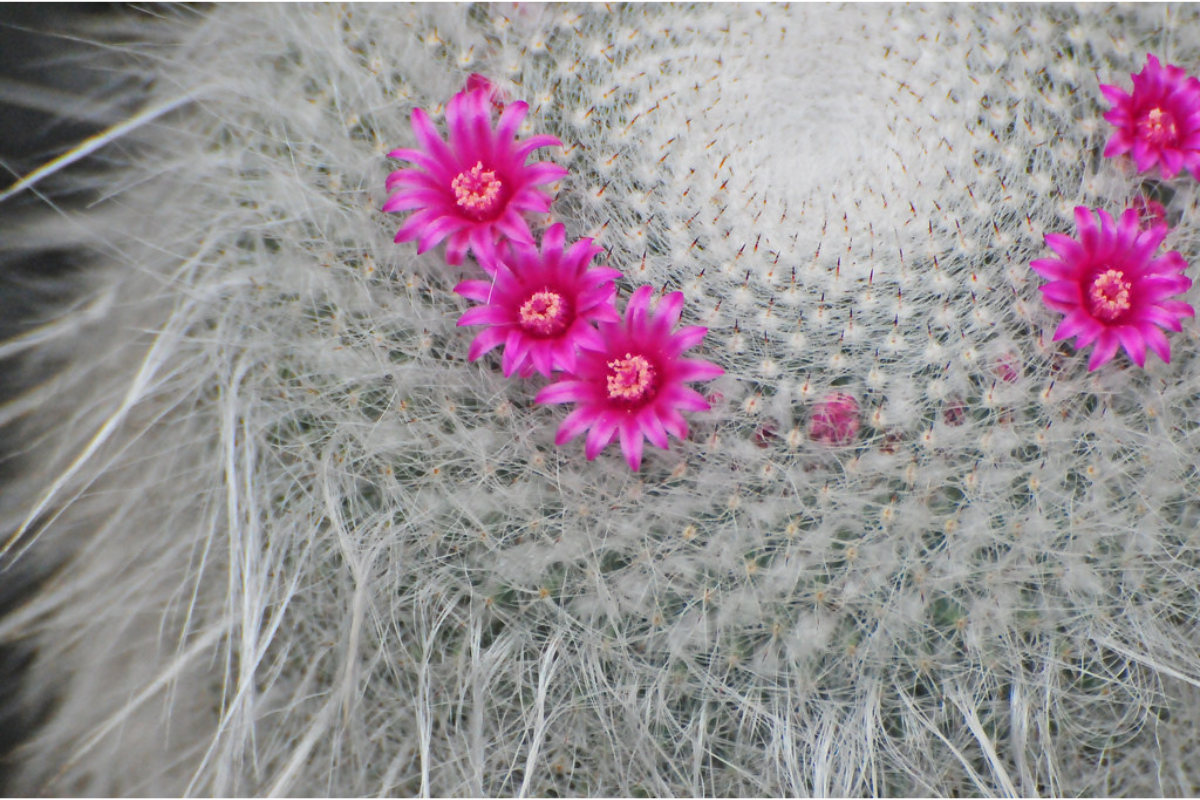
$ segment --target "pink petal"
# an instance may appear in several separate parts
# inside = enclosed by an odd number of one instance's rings
[[[451,235],[446,249],[445,258],[446,262],[453,267],[459,265],[464,261],[465,254],[469,247],[470,241],[471,230],[467,229],[460,229]]]
[[[1160,245],[1167,232],[1167,227],[1163,225],[1155,225],[1149,229],[1141,232],[1133,246],[1128,253],[1127,261],[1136,264],[1144,263],[1148,261],[1152,252]]]
[[[565,257],[567,261],[578,269],[582,271],[593,258],[603,252],[603,248],[594,244],[592,239],[585,237],[574,242],[566,252]],[[597,271],[603,269],[607,271],[616,272],[619,278],[620,272],[607,268],[597,267]]]
[[[552,199],[545,193],[529,187],[522,187],[509,201],[507,206],[510,211],[544,213],[548,212]]]
[[[1074,271],[1070,265],[1056,259],[1050,258],[1038,259],[1030,262],[1030,267],[1041,276],[1050,279],[1061,279],[1069,277]],[[1081,254],[1079,258],[1084,258],[1081,247]]]
[[[501,272],[499,265],[504,262],[496,246],[495,239],[486,226],[477,226],[470,239],[470,246],[480,267],[489,274],[497,276]]]
[[[547,134],[537,134],[522,141],[518,146],[513,149],[511,157],[516,162],[523,162],[533,151],[542,147],[551,146],[555,146],[562,147],[562,142],[557,138]]]
[[[1146,355],[1146,344],[1140,332],[1131,325],[1120,325],[1115,328],[1116,334],[1122,346],[1137,366],[1144,367]]]
[[[494,288],[494,283],[482,280],[464,280],[455,286],[453,290],[456,293],[470,300],[482,303],[490,303]]]
[[[612,440],[616,432],[616,422],[612,414],[601,414],[597,418],[588,432],[585,445],[585,456],[589,461],[594,459]]]
[[[1069,263],[1078,261],[1085,256],[1086,252],[1080,243],[1066,235],[1058,233],[1049,233],[1044,237],[1046,245],[1065,261]]]
[[[553,371],[554,363],[551,354],[551,348],[554,343],[543,341],[537,341],[530,344],[528,348],[528,354],[534,365],[536,371],[546,377],[550,377]]]
[[[707,327],[701,326],[686,326],[672,334],[667,353],[672,356],[676,356],[700,344],[707,332]]]
[[[1133,143],[1130,137],[1123,132],[1119,131],[1112,136],[1107,143],[1102,155],[1109,158],[1127,153],[1132,148]]]
[[[425,227],[419,237],[418,253],[423,253],[434,247],[447,237],[463,230],[469,223],[462,219],[449,216],[443,216]],[[447,261],[452,264],[456,263],[447,254]]]
[[[1138,171],[1146,171],[1156,163],[1157,159],[1157,151],[1151,150],[1150,146],[1144,139],[1138,138],[1134,142],[1132,153]]]
[[[411,124],[414,134],[422,148],[435,160],[444,164],[458,164],[450,149],[438,133],[424,110],[417,108],[412,112]]]
[[[525,360],[529,345],[526,338],[517,327],[508,328],[508,333],[505,343],[505,349],[502,361],[502,369],[505,376],[510,377],[522,364]]]
[[[1169,363],[1170,357],[1170,350],[1169,343],[1165,335],[1158,328],[1151,324],[1147,323],[1141,323],[1138,327],[1141,334],[1147,346],[1160,357],[1164,363]]]
[[[1159,306],[1165,310],[1179,317],[1195,317],[1195,310],[1190,304],[1184,301],[1168,300],[1159,303]]]
[[[1181,153],[1177,150],[1173,148],[1165,148],[1160,152],[1161,172],[1164,179],[1170,179],[1176,175],[1183,167],[1183,158]]]
[[[561,223],[555,223],[548,228],[543,235],[542,248],[543,252],[554,251],[562,251],[565,240],[565,226]]]
[[[678,385],[664,392],[661,396],[675,408],[690,411],[705,411],[711,409],[710,405],[703,396],[689,387]]]
[[[643,436],[635,421],[627,418],[619,428],[622,451],[632,471],[637,472],[639,471],[643,453]]]
[[[1121,105],[1122,101],[1130,97],[1127,93],[1116,86],[1110,85],[1105,85],[1101,84],[1099,88],[1102,94],[1112,105],[1117,106]]]
[[[667,432],[672,435],[681,440],[687,439],[688,433],[688,426],[684,417],[674,408],[667,407],[659,411],[658,417]]]
[[[496,128],[495,137],[498,143],[503,147],[507,148],[515,136],[528,111],[528,104],[523,101],[516,101],[507,105],[501,115]]]
[[[389,174],[385,182],[385,189],[390,192],[397,186],[404,186],[410,188],[422,188],[440,192],[446,190],[449,184],[449,180],[440,180],[436,177],[420,170],[407,168],[394,171]]]
[[[494,325],[512,323],[511,313],[507,309],[491,305],[486,306],[477,306],[467,310],[457,322],[457,326],[485,325]]]
[[[387,153],[389,158],[408,161],[417,165],[428,172],[433,177],[442,177],[448,179],[452,179],[454,175],[454,165],[450,165],[440,161],[425,151],[415,149],[399,148]]]
[[[561,423],[555,437],[555,444],[560,446],[575,438],[592,424],[599,414],[594,407],[584,406],[572,411]]]
[[[478,115],[472,107],[471,97],[473,93],[459,91],[447,105],[445,114],[450,147],[464,160],[463,166],[468,166],[476,157],[484,155],[482,143],[479,139],[475,117]]]
[[[1120,343],[1119,338],[1112,329],[1106,329],[1099,337],[1088,363],[1088,370],[1093,371],[1112,359]]]
[[[442,203],[444,199],[440,192],[429,189],[419,189],[399,192],[388,199],[383,205],[381,210],[386,213],[391,213],[429,207]]]
[[[490,327],[479,333],[472,342],[468,351],[468,360],[472,362],[483,356],[502,343],[508,334],[504,328]]]
[[[441,216],[440,209],[424,209],[413,214],[406,219],[394,236],[397,243],[411,240],[418,237],[425,228]]]
[[[668,433],[657,413],[650,407],[645,407],[637,415],[637,423],[640,429],[647,439],[655,446],[665,450],[669,447]]]
[[[1103,331],[1103,326],[1081,310],[1067,315],[1059,324],[1053,336],[1053,341],[1059,341],[1075,336],[1086,337],[1087,343],[1093,340]],[[1077,348],[1087,347],[1085,343],[1077,342]]]
[[[1137,210],[1129,208],[1122,213],[1117,229],[1117,237],[1114,249],[1116,253],[1123,253],[1129,250],[1133,244],[1140,230],[1140,216]]]
[[[1080,241],[1085,251],[1093,253],[1099,249],[1100,241],[1099,230],[1091,211],[1085,206],[1076,206],[1074,212],[1077,228],[1080,234]]]
[[[533,243],[532,235],[526,222],[513,209],[509,208],[496,220],[495,225],[502,234],[515,241],[525,243]]]
[[[640,322],[642,318],[646,315],[650,298],[654,290],[652,286],[648,285],[643,285],[634,291],[627,303],[626,308],[626,318],[631,328]]]
[[[606,341],[593,326],[585,322],[574,324],[570,330],[570,344],[582,350],[597,352],[606,350]]]
[[[549,162],[537,162],[527,166],[522,172],[522,177],[528,184],[539,185],[553,182],[566,177],[571,173],[565,168]]]
[[[623,277],[623,273],[616,269],[608,267],[594,267],[586,271],[586,276],[588,280],[593,281],[596,286],[600,286],[605,285]],[[579,243],[572,246],[573,250]],[[610,291],[606,287],[605,292]],[[598,252],[600,248],[595,248]]]
[[[1060,280],[1043,285],[1039,289],[1046,299],[1066,304],[1078,305],[1081,301],[1081,289],[1077,282],[1066,280]]]
[[[1181,273],[1189,266],[1178,251],[1170,251],[1151,261],[1148,267],[1148,272],[1157,273]],[[1188,287],[1190,287],[1190,279],[1188,279]]]
[[[682,292],[678,291],[669,294],[660,300],[656,310],[657,323],[663,334],[665,334],[678,323],[684,303],[684,296]]]
[[[726,373],[722,368],[710,362],[697,359],[679,359],[675,364],[677,378],[681,381],[701,381],[714,379]]]
[[[1164,308],[1157,306],[1149,306],[1140,310],[1136,321],[1151,323],[1170,330],[1177,332],[1182,330],[1182,324],[1178,315],[1171,312]]]
[[[575,342],[570,338],[564,338],[555,344],[553,348],[553,369],[571,373],[575,372],[577,363]]]
[[[584,400],[588,395],[589,383],[583,380],[563,378],[541,389],[534,398],[536,404],[559,404]]]

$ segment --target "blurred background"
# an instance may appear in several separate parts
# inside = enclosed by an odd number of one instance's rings
[[[95,133],[107,123],[103,114],[90,104],[88,89],[97,77],[86,67],[90,46],[71,32],[83,23],[117,13],[122,7],[116,4],[82,4],[0,3],[0,193],[19,178]],[[29,255],[2,244],[24,210],[47,201],[47,197],[28,191],[0,204],[0,407],[40,378],[40,371],[3,343],[27,333],[73,297],[73,279],[82,265],[67,251]],[[35,730],[37,720],[49,709],[33,707],[20,691],[20,678],[31,657],[26,648],[0,646],[0,795],[7,795],[7,773],[15,748]],[[20,438],[20,418],[0,426],[0,498],[7,483],[22,469],[22,454],[37,442]],[[38,576],[0,561],[0,617],[20,605]],[[54,198],[54,202],[79,202],[70,198]]]

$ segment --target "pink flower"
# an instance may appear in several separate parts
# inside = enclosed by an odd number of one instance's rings
[[[1100,85],[1100,90],[1113,105],[1112,109],[1103,115],[1116,129],[1106,146],[1104,156],[1109,157],[1131,152],[1138,171],[1146,171],[1159,164],[1162,177],[1169,180],[1183,168],[1187,168],[1195,178],[1200,179],[1200,80],[1187,76],[1182,68],[1170,65],[1163,67],[1155,56],[1148,54],[1146,67],[1140,72],[1132,75],[1133,91],[1130,95],[1114,85]]]
[[[1017,381],[1020,376],[1020,361],[1017,355],[1010,352],[1011,353],[1005,353],[995,360],[993,364],[993,371],[1000,379],[1007,383],[1012,383]]]
[[[474,340],[467,355],[472,362],[502,343],[505,347],[502,365],[506,377],[517,371],[529,376],[534,370],[548,378],[554,370],[574,371],[576,364],[576,348],[599,350],[605,345],[592,323],[620,321],[612,302],[616,289],[613,281],[622,275],[618,270],[600,267],[588,269],[591,261],[602,250],[588,238],[576,242],[564,252],[565,227],[557,223],[545,231],[542,254],[533,246],[514,242],[490,264],[493,280],[467,280],[456,286],[454,292],[482,304],[467,310],[457,325],[489,325]]]
[[[860,426],[858,401],[852,396],[835,392],[817,403],[810,420],[808,432],[812,440],[831,445],[842,445],[852,441]]]
[[[1131,207],[1139,214],[1139,225],[1144,231],[1159,225],[1167,226],[1167,215],[1165,207],[1158,201],[1140,195],[1134,199]]]
[[[490,104],[497,113],[502,113],[508,101],[508,96],[487,77],[477,73],[473,73],[466,78],[465,91],[470,92],[479,90],[487,91]]]
[[[520,101],[508,104],[492,130],[490,90],[479,89],[457,93],[447,105],[446,118],[449,130],[449,144],[442,140],[423,109],[414,109],[410,123],[421,149],[396,149],[388,157],[410,161],[418,166],[395,171],[387,178],[387,191],[400,187],[382,207],[385,212],[413,211],[396,233],[396,242],[418,240],[418,253],[423,253],[448,238],[446,261],[453,265],[461,264],[468,247],[477,252],[501,238],[532,244],[533,239],[523,212],[548,212],[552,197],[535,187],[567,176],[567,169],[548,162],[524,164],[531,151],[548,146],[562,146],[559,139],[542,133],[520,141],[514,136],[529,107]]]
[[[633,471],[639,471],[643,450],[643,437],[662,450],[668,448],[668,434],[684,439],[689,428],[681,412],[708,410],[711,405],[685,382],[715,379],[725,371],[706,360],[682,358],[682,353],[700,343],[708,328],[690,325],[672,332],[680,317],[684,299],[682,292],[667,294],[653,310],[648,306],[654,289],[643,285],[631,295],[623,320],[598,325],[604,348],[579,353],[576,369],[540,391],[534,401],[549,404],[573,402],[578,405],[562,422],[555,438],[559,446],[587,430],[585,456],[591,461],[619,434],[624,456]]]
[[[1120,344],[1138,366],[1144,366],[1147,346],[1168,363],[1171,349],[1160,328],[1181,331],[1181,318],[1194,316],[1194,308],[1186,302],[1167,299],[1191,288],[1192,280],[1182,274],[1188,265],[1176,250],[1152,259],[1168,230],[1162,225],[1141,231],[1136,209],[1127,209],[1116,224],[1106,211],[1098,211],[1099,226],[1088,208],[1080,206],[1074,210],[1080,241],[1058,233],[1047,234],[1044,241],[1059,257],[1033,260],[1030,268],[1051,281],[1040,287],[1046,306],[1065,314],[1053,337],[1055,341],[1075,336],[1077,350],[1096,342],[1087,369],[1094,370],[1111,359]]]

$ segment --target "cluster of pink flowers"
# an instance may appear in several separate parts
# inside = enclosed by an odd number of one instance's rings
[[[562,445],[586,432],[584,453],[591,461],[617,437],[631,470],[639,470],[645,441],[666,450],[670,437],[685,438],[689,430],[682,412],[708,410],[710,402],[686,384],[718,377],[724,372],[711,362],[683,356],[703,341],[706,327],[678,327],[685,298],[680,291],[656,298],[652,286],[640,286],[630,297],[623,316],[616,309],[618,270],[592,264],[602,250],[586,237],[568,244],[564,225],[549,225],[538,248],[526,215],[548,213],[553,199],[542,187],[570,174],[551,162],[525,163],[534,150],[563,143],[547,134],[516,138],[529,105],[508,99],[488,80],[474,74],[446,106],[447,142],[421,108],[410,119],[418,148],[393,150],[388,156],[414,164],[388,176],[386,212],[410,212],[395,237],[397,242],[416,240],[420,254],[444,242],[446,262],[459,266],[470,253],[487,278],[461,281],[454,291],[475,304],[460,317],[459,326],[483,326],[468,349],[472,362],[501,347],[504,376],[541,376],[554,381],[537,392],[536,403],[576,405],[560,424],[555,443]],[[1169,362],[1171,348],[1163,330],[1181,331],[1183,318],[1196,315],[1191,304],[1175,298],[1193,285],[1180,252],[1157,253],[1169,231],[1166,209],[1157,201],[1141,195],[1116,220],[1104,209],[1075,208],[1078,239],[1051,232],[1044,239],[1055,257],[1036,259],[1029,266],[1049,281],[1040,288],[1046,306],[1063,314],[1053,340],[1074,338],[1076,350],[1093,346],[1087,369],[1096,370],[1123,348],[1133,362],[1144,367],[1147,349]],[[1129,158],[1140,173],[1157,167],[1164,181],[1186,170],[1200,181],[1200,80],[1148,54],[1145,69],[1132,76],[1132,93],[1106,84],[1099,88],[1113,106],[1103,117],[1115,127],[1103,155]],[[834,446],[851,443],[859,429],[859,403],[853,396],[834,392],[816,405],[807,431],[811,440]],[[1004,381],[1016,381],[1020,375],[1007,356],[997,371]]]
[[[685,300],[681,292],[668,293],[653,304],[654,288],[644,285],[632,293],[622,318],[615,306],[617,270],[591,264],[602,250],[585,237],[567,245],[565,226],[555,223],[545,231],[539,251],[524,215],[549,212],[552,198],[539,187],[567,176],[568,170],[548,162],[525,163],[535,149],[563,144],[555,137],[542,134],[520,140],[515,135],[529,108],[525,102],[508,102],[487,79],[474,75],[445,107],[449,141],[443,140],[423,109],[412,112],[412,128],[420,149],[397,149],[388,155],[416,166],[391,173],[386,184],[391,196],[382,209],[388,212],[411,212],[395,236],[397,242],[416,240],[420,254],[446,241],[446,262],[458,266],[469,252],[488,277],[460,282],[454,292],[475,303],[457,322],[462,326],[485,326],[469,346],[468,358],[472,361],[501,346],[504,376],[532,377],[535,373],[555,380],[536,394],[535,402],[547,404],[576,403],[556,433],[559,446],[587,431],[584,455],[591,461],[617,436],[631,470],[640,470],[644,441],[666,450],[669,435],[684,439],[689,429],[682,412],[708,410],[709,403],[686,383],[712,379],[724,374],[720,366],[682,355],[701,343],[708,329],[692,325],[676,329]],[[493,128],[493,110],[500,115]]]
[[[1092,371],[1112,359],[1119,347],[1139,366],[1144,366],[1147,348],[1169,363],[1170,347],[1162,328],[1180,332],[1183,318],[1196,316],[1192,305],[1173,298],[1191,288],[1192,280],[1182,274],[1188,265],[1179,252],[1155,253],[1169,231],[1162,203],[1139,196],[1117,221],[1103,209],[1075,208],[1079,240],[1057,233],[1046,234],[1045,242],[1057,257],[1033,260],[1030,267],[1050,281],[1040,287],[1046,306],[1065,315],[1054,333],[1054,341],[1075,337],[1076,350],[1095,344],[1087,366]],[[1153,54],[1141,72],[1132,75],[1132,94],[1112,85],[1100,85],[1101,92],[1114,106],[1103,116],[1115,129],[1104,150],[1104,157],[1129,156],[1140,173],[1158,166],[1162,180],[1169,180],[1185,169],[1200,181],[1200,81],[1175,65],[1163,66]]]

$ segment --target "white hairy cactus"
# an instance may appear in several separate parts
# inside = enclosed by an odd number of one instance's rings
[[[1045,232],[1073,233],[1076,204],[1118,212],[1151,191],[1174,226],[1165,244],[1200,269],[1197,183],[1186,175],[1155,185],[1101,152],[1109,131],[1097,83],[1127,85],[1150,51],[1195,73],[1200,69],[1200,18],[1192,8],[521,6],[218,7],[173,20],[141,18],[121,69],[153,81],[143,114],[96,153],[104,168],[75,164],[51,179],[101,195],[85,210],[27,216],[10,247],[80,246],[93,257],[94,289],[42,338],[72,360],[53,382],[17,401],[41,438],[4,510],[10,569],[46,573],[34,597],[0,624],[3,639],[37,644],[28,690],[57,704],[16,759],[19,792],[119,794],[1185,794],[1199,792],[1196,617],[1200,602],[1200,359],[1195,322],[1171,337],[1172,363],[1135,368],[1124,354],[1089,374],[1085,355],[1051,339],[1058,317],[1043,306],[1029,261],[1046,256]],[[621,295],[644,283],[686,293],[685,321],[710,327],[699,355],[725,368],[687,440],[648,454],[633,474],[615,445],[588,463],[581,442],[553,445],[564,409],[532,404],[543,379],[504,379],[495,354],[470,364],[455,282],[478,271],[391,241],[400,217],[381,213],[389,149],[412,146],[411,109],[439,110],[474,71],[532,107],[522,134],[553,133],[566,145],[543,156],[569,168],[548,218],[606,248],[600,260],[625,272]],[[814,405],[834,392],[858,399],[861,428],[840,447],[808,435]]]

